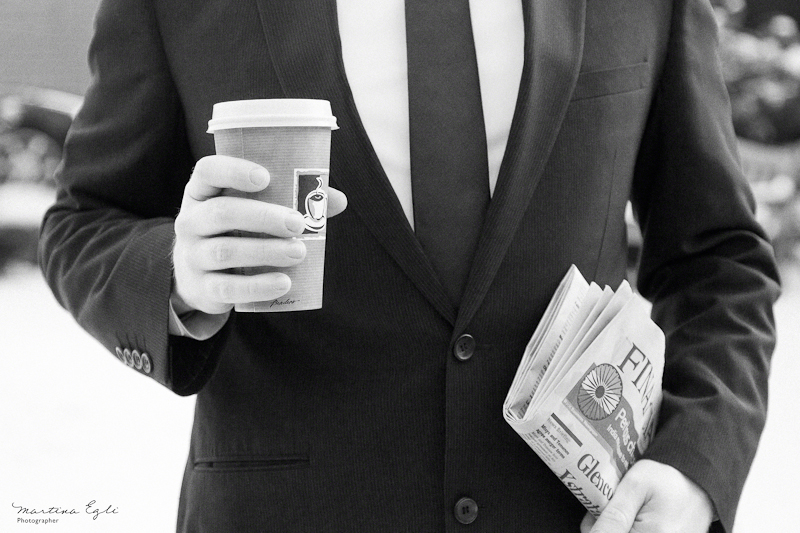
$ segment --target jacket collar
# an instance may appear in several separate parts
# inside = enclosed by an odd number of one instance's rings
[[[519,93],[506,151],[460,310],[453,307],[406,219],[398,200],[361,123],[345,74],[341,51],[335,1],[295,0],[288,2],[257,0],[272,63],[287,97],[329,99],[340,128],[333,136],[331,182],[348,195],[349,205],[365,223],[375,237],[436,309],[453,325],[456,336],[468,325],[489,289],[534,192],[555,141],[577,78],[582,56],[586,0],[527,0],[522,4],[525,23],[525,57]]]

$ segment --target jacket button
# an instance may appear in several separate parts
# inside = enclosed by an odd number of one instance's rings
[[[464,498],[459,499],[455,506],[454,511],[455,517],[458,522],[465,525],[473,523],[476,520],[478,512],[478,507],[476,503],[473,499],[464,497]]]
[[[122,348],[118,346],[118,347],[115,348],[115,352],[117,357],[121,362],[125,363],[124,353],[123,352]]]
[[[475,351],[476,343],[474,338],[468,334],[464,334],[459,337],[456,342],[453,349],[454,356],[461,361],[467,361],[472,357]]]
[[[132,368],[134,366],[132,353],[131,352],[128,348],[123,349],[124,358],[126,365]]]

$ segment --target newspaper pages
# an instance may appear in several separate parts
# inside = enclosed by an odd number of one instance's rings
[[[633,292],[625,280],[616,291],[586,282],[574,264],[562,280],[527,346],[503,407],[505,419],[592,514],[598,516],[613,494],[624,473],[642,454],[653,436],[660,401],[664,361],[664,334],[650,318],[646,302]]]

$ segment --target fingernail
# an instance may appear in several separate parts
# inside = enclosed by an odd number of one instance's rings
[[[286,255],[291,258],[298,259],[302,259],[305,255],[305,245],[300,241],[295,241],[288,245],[286,251]]]
[[[285,225],[287,229],[293,233],[301,233],[305,226],[305,221],[302,215],[298,212],[292,212],[286,216],[285,221]]]
[[[267,185],[269,177],[267,170],[262,167],[257,167],[252,169],[249,173],[249,178],[252,184],[261,187],[263,187]]]

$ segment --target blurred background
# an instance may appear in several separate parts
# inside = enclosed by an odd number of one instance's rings
[[[55,302],[36,268],[36,240],[42,215],[54,197],[53,172],[59,162],[64,136],[90,78],[85,57],[98,0],[0,0],[0,187],[0,337],[2,341],[0,387],[0,531],[17,531],[32,525],[16,523],[17,506],[74,508],[83,513],[88,502],[107,513],[96,518],[61,516],[51,530],[85,532],[174,531],[178,495],[191,425],[194,399],[176,397],[152,381],[127,369],[77,326]],[[770,410],[767,425],[739,510],[735,533],[797,530],[788,493],[800,474],[795,438],[800,434],[800,420],[794,413],[796,383],[800,382],[800,361],[795,357],[800,341],[800,177],[800,3],[796,0],[713,0],[720,28],[721,57],[744,169],[758,201],[758,215],[773,240],[784,280],[785,290],[776,310],[779,338],[771,380]],[[639,234],[631,219],[631,262],[638,252]]]

